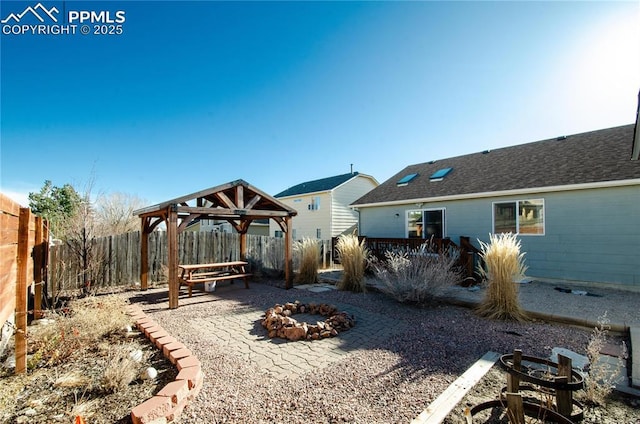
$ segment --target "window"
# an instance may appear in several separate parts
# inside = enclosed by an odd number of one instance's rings
[[[445,209],[428,209],[426,210],[411,210],[407,212],[407,238],[443,238],[445,235]]]
[[[275,233],[275,238],[283,238],[283,231],[279,230],[276,230]]]
[[[316,237],[317,239],[321,239],[321,229],[317,228],[319,229],[316,229]]]
[[[536,199],[532,200],[523,200],[508,202],[493,203],[493,233],[505,233],[510,232],[525,235],[544,235],[545,230],[544,221],[544,199]]]
[[[311,199],[311,203],[308,206],[308,210],[319,210],[320,208],[320,197],[318,196],[316,196]]]
[[[449,167],[450,168],[444,168],[437,171],[430,176],[430,181],[442,181],[447,174],[453,169]]]
[[[417,173],[413,173],[405,176],[401,179],[396,182],[397,186],[404,186],[408,185],[408,183],[416,177],[419,175]]]

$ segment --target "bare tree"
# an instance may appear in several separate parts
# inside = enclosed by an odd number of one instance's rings
[[[76,209],[75,214],[70,218],[64,222],[64,242],[72,251],[80,272],[77,277],[84,286],[87,291],[90,287],[91,283],[97,279],[104,265],[101,255],[97,250],[95,240],[98,236],[98,225],[94,207],[91,201],[91,192],[93,185],[93,179],[86,186],[79,205]]]
[[[119,192],[115,192],[107,195],[99,196],[96,202],[96,218],[99,224],[99,231],[102,236],[121,234],[139,230],[140,226],[140,222],[139,218],[133,215],[133,211],[144,207],[147,202],[144,200],[134,195]]]

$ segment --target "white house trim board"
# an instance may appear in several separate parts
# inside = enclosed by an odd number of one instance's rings
[[[610,181],[591,183],[556,186],[531,188],[512,190],[465,194],[424,198],[407,199],[387,202],[380,202],[365,204],[359,204],[353,207],[355,209],[371,207],[405,205],[411,203],[431,203],[456,200],[478,199],[481,198],[507,196],[514,196],[556,192],[582,190],[615,187],[620,187],[640,185],[640,179],[633,179],[629,180]]]

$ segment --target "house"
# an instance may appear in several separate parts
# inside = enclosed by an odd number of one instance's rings
[[[457,243],[460,236],[467,236],[479,248],[478,239],[488,243],[489,233],[510,232],[518,233],[528,270],[526,276],[534,278],[610,284],[640,291],[640,166],[640,162],[630,160],[635,129],[633,124],[476,153],[411,165],[352,203],[360,214],[360,235],[372,238],[448,238]]]
[[[199,232],[215,232],[228,233],[237,232],[230,223],[224,220],[216,219],[196,219],[186,226],[185,230]],[[247,234],[255,235],[268,236],[269,234],[269,219],[257,219],[252,221],[248,229]]]
[[[356,211],[349,207],[350,203],[376,187],[379,183],[371,176],[355,172],[300,183],[273,196],[281,202],[295,209],[299,214],[292,219],[294,241],[309,238],[328,240],[346,232],[351,232],[356,228],[358,221],[358,216]],[[279,227],[270,223],[270,236],[281,237],[282,233]]]

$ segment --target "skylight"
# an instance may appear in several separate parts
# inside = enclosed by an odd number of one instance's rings
[[[398,181],[397,182],[397,186],[405,186],[419,174],[415,173],[412,173],[414,174],[409,174],[404,177]]]
[[[453,169],[451,168],[444,168],[437,171],[430,176],[430,181],[442,181],[447,174]]]

